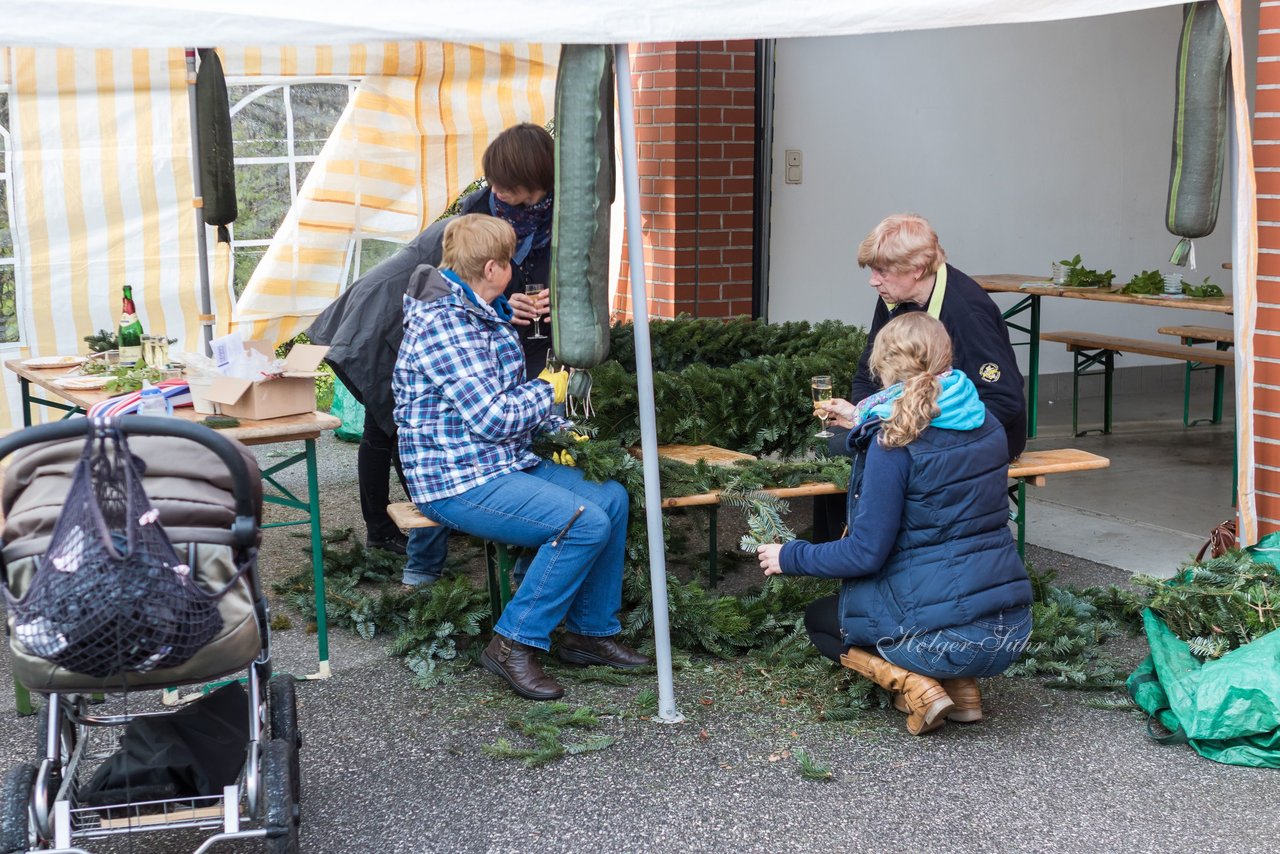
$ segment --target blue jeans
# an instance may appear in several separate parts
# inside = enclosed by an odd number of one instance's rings
[[[403,583],[410,585],[433,583],[441,577],[448,550],[449,527],[432,527],[430,528],[412,528],[408,530],[406,550],[408,556],[403,572]]]
[[[987,677],[1001,673],[1020,657],[1028,641],[1032,625],[1030,607],[1020,606],[965,625],[907,636],[895,641],[887,639],[876,644],[876,652],[883,658],[898,666],[919,674],[936,679]]]
[[[531,468],[500,476],[461,494],[419,505],[420,512],[443,525],[493,541],[538,549],[521,584],[495,626],[495,632],[517,642],[545,650],[550,648],[550,633],[563,621],[569,631],[586,636],[609,637],[622,631],[617,615],[621,602],[623,560],[630,501],[626,490],[617,482],[598,483],[586,480],[578,469],[544,461]]]

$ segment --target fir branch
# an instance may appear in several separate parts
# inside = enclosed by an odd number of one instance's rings
[[[833,773],[830,767],[817,761],[805,749],[797,749],[793,755],[797,759],[801,777],[805,779],[826,782],[830,782],[833,778]]]

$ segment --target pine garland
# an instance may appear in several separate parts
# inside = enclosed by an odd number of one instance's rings
[[[1248,552],[1233,550],[1217,558],[1187,566],[1176,578],[1164,580],[1143,576],[1135,577],[1135,582],[1151,591],[1147,606],[1160,616],[1175,635],[1187,642],[1193,654],[1202,659],[1217,658],[1280,627],[1280,574],[1272,564],[1255,562]]]
[[[792,357],[827,353],[833,360],[855,365],[865,343],[865,334],[862,329],[831,320],[813,324],[803,321],[769,324],[746,318],[724,320],[709,318],[695,319],[685,313],[672,320],[656,320],[649,323],[653,369],[660,372],[677,371],[693,365],[704,365],[716,368],[730,367],[741,362],[766,356]],[[611,330],[611,358],[633,374],[636,368],[633,324],[616,324]]]

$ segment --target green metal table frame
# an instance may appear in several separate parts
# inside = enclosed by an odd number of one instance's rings
[[[1206,365],[1198,363],[1186,362],[1184,377],[1184,405],[1183,418],[1184,426],[1190,427],[1205,423],[1220,424],[1223,417],[1225,381],[1225,367],[1220,365]],[[1214,393],[1212,413],[1210,419],[1190,419],[1191,378],[1195,371],[1214,370]],[[1217,351],[1225,351],[1231,349],[1231,342],[1212,341],[1184,336],[1181,340],[1184,345],[1191,346],[1207,343],[1215,343]]]
[[[1013,346],[1027,346],[1029,353],[1029,374],[1027,416],[1027,438],[1035,438],[1037,434],[1038,410],[1038,389],[1041,321],[1041,294],[1026,294],[1001,315],[1009,328],[1024,333],[1028,339],[1024,341],[1011,342]],[[1029,312],[1029,323],[1023,326],[1012,319]]]
[[[305,438],[303,450],[263,470],[261,474],[264,485],[263,501],[293,509],[305,513],[304,518],[262,525],[263,529],[304,525],[310,526],[313,585],[315,596],[318,664],[316,672],[299,677],[308,680],[328,678],[331,674],[327,625],[320,502],[315,438]],[[86,412],[78,405],[32,396],[30,379],[19,375],[24,428],[32,425],[32,403],[63,412],[63,419]],[[306,463],[306,499],[300,498],[280,483],[276,475],[300,463]],[[35,712],[29,692],[17,682],[15,677],[15,702],[18,715],[29,715]],[[300,441],[285,438],[280,441]],[[275,490],[273,495],[265,486]],[[275,444],[268,441],[257,444]]]

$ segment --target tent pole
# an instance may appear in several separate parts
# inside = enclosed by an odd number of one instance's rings
[[[663,534],[651,349],[641,223],[634,115],[628,44],[615,44],[615,64],[620,135],[623,166],[625,208],[641,431],[646,515],[649,551],[653,622],[658,683],[658,720],[665,723],[678,723],[684,720],[675,705],[670,641],[664,543]]]
[[[200,283],[201,343],[200,353],[210,355],[209,344],[212,337],[213,314],[209,270],[206,228],[203,216],[203,210],[199,203],[202,198],[201,155],[199,144],[198,111],[195,89],[196,73],[196,50],[188,47],[185,51],[186,62],[192,153],[193,192],[197,203],[195,211],[197,221],[196,234]]]

